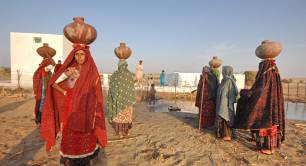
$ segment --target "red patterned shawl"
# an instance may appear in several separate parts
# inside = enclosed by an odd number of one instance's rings
[[[282,140],[284,140],[285,132],[285,124],[284,103],[282,86],[279,71],[275,63],[275,60],[263,60],[259,65],[259,70],[256,76],[256,80],[253,86],[250,90],[242,90],[240,93],[241,97],[238,102],[236,115],[235,122],[235,128],[242,129],[271,129],[273,125],[279,125],[279,130],[282,134]]]

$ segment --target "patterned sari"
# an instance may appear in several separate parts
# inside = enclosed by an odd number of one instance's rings
[[[256,141],[258,149],[265,150],[272,150],[280,146],[281,142],[285,140],[285,130],[284,103],[282,85],[280,76],[279,71],[275,63],[275,60],[267,59],[269,60],[264,60],[259,64],[259,68],[258,72],[256,76],[256,80],[253,86],[250,90],[241,90],[240,95],[241,96],[238,102],[237,109],[237,115],[235,124],[235,128],[242,129],[249,129],[251,130]]]
[[[214,75],[209,67],[205,67],[204,66],[203,71],[198,84],[196,99],[195,106],[199,108],[199,117],[201,114],[201,124],[201,128],[214,126],[216,114],[215,107],[216,109],[216,99],[217,91],[219,83],[217,77]]]
[[[127,135],[130,128],[131,128],[132,122],[133,105],[135,102],[135,97],[133,77],[132,73],[127,69],[128,63],[124,60],[120,60],[118,64],[118,70],[114,72],[110,80],[109,95],[108,93],[107,102],[107,113],[109,122],[111,123],[117,135]]]

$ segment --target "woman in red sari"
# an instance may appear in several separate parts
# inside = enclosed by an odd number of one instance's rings
[[[46,142],[46,147],[48,151],[54,146],[57,134],[61,132],[62,136],[60,152],[61,156],[61,163],[68,166],[81,165],[88,165],[93,158],[97,156],[100,147],[105,147],[107,143],[105,121],[103,107],[103,100],[101,83],[98,71],[89,50],[89,46],[75,43],[74,48],[65,61],[63,65],[50,80],[47,91],[45,104],[43,108],[44,113],[42,119],[41,136]]]
[[[55,74],[62,65],[62,61],[60,60],[57,61],[59,62],[55,65],[54,72]]]
[[[35,120],[36,124],[40,124],[41,122],[41,118],[42,110],[44,103],[47,85],[52,75],[51,69],[52,71],[53,67],[55,64],[55,63],[51,56],[44,58],[41,63],[37,69],[34,73],[33,78],[33,90],[36,102],[35,107],[34,114],[35,112]]]

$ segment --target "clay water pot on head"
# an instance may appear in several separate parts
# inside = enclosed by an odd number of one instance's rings
[[[261,44],[261,45],[256,48],[255,52],[257,57],[259,57],[261,59],[272,59],[278,56],[282,50],[282,45],[278,42],[266,40],[264,40]]]
[[[49,47],[48,43],[43,43],[43,46],[38,48],[37,50],[36,50],[39,55],[44,58],[51,57],[52,57],[56,54],[56,50],[50,47]]]
[[[219,68],[221,66],[222,62],[223,61],[216,56],[214,56],[212,60],[209,61],[209,65],[213,68]]]
[[[64,30],[64,34],[66,38],[70,41],[75,44],[83,44],[88,45],[90,44],[96,39],[97,35],[96,29],[92,26],[84,22],[84,18],[82,17],[74,17],[73,20],[75,21],[65,26]]]
[[[120,42],[120,46],[116,48],[115,49],[114,51],[116,55],[119,59],[127,59],[131,56],[132,50],[128,47],[126,47],[126,44],[122,42],[121,44]]]

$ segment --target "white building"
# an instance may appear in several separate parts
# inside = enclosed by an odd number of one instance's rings
[[[167,74],[166,77],[166,81],[168,86],[186,87],[193,87],[197,86],[198,83],[200,78],[201,73],[189,73],[173,72],[175,73]]]
[[[18,82],[17,79],[17,71],[19,70],[21,74],[20,81],[21,87],[32,87],[33,81],[32,83],[32,78],[35,71],[38,67],[42,60],[42,57],[37,54],[36,49],[40,47],[45,43],[48,43],[50,47],[54,48],[56,50],[56,54],[53,58],[55,61],[62,60],[62,62],[72,49],[72,44],[62,35],[47,34],[29,33],[24,33],[10,32],[10,40],[11,74],[11,85],[16,86]]]
[[[196,89],[200,78],[201,73],[187,73],[173,72],[175,73],[167,74],[166,77],[166,84],[167,86],[163,88],[161,87],[157,87],[157,90],[163,92],[174,91],[174,85],[176,88],[175,90],[178,92],[190,92]],[[234,74],[236,81],[237,88],[240,90],[244,88],[245,86],[245,75],[243,74]],[[220,83],[222,79],[222,73],[220,77]]]

